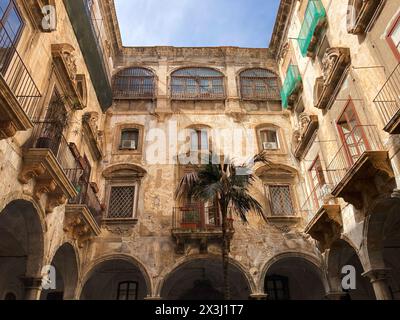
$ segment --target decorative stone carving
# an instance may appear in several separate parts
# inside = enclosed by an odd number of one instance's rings
[[[328,249],[335,240],[339,239],[343,228],[343,224],[341,214],[341,210],[340,205],[323,205],[313,218],[305,229],[305,233],[309,234],[314,240],[318,241],[318,246],[321,252],[323,252]]]
[[[43,194],[47,194],[46,212],[51,213],[55,207],[62,205],[69,198],[74,198],[77,194],[75,188],[54,156],[52,152],[48,149],[29,149],[24,151],[23,160],[23,164],[18,179],[22,184],[26,184],[33,179],[35,178],[34,195],[38,200]]]
[[[346,70],[349,66],[351,62],[350,51],[348,48],[329,48],[326,52],[322,60],[323,70],[323,77],[317,78],[314,88],[314,95],[315,107],[319,109],[325,109],[330,107],[335,100],[338,93],[339,88],[343,81],[346,74]]]
[[[315,135],[319,125],[318,121],[318,117],[315,115],[309,115],[305,113],[302,113],[299,118],[300,122],[300,128],[294,132],[292,140],[293,144],[294,153],[297,158],[301,158],[308,146],[311,140]]]
[[[77,67],[76,60],[75,51],[74,47],[68,44],[65,43],[61,44],[52,44],[52,52],[53,60],[55,67],[55,71],[60,80],[60,82],[63,86],[63,90],[66,94],[70,103],[71,103],[73,108],[79,109],[83,109],[87,106],[85,105],[86,97],[86,81],[84,75],[77,75]],[[80,84],[78,85],[78,80]]]
[[[68,233],[70,237],[78,242],[79,247],[83,247],[84,243],[88,241],[101,233],[100,228],[94,219],[86,205],[67,205],[65,210],[64,231]]]
[[[103,153],[100,139],[99,138],[98,124],[99,118],[99,114],[96,112],[88,112],[83,115],[82,121],[84,133],[88,143],[90,150],[92,154],[95,159],[100,160],[103,158]]]
[[[387,151],[365,151],[354,165],[350,168],[342,179],[336,184],[335,188],[331,192],[334,197],[341,197],[347,202],[351,204],[357,209],[361,209],[368,206],[371,201],[381,194],[392,193],[394,186],[394,174],[393,169],[390,163],[389,156]]]
[[[347,29],[348,33],[355,34],[362,34],[369,31],[368,30],[372,27],[384,5],[387,0],[349,0],[347,18]]]

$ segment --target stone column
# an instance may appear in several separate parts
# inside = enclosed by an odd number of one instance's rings
[[[162,298],[158,296],[159,297],[152,296],[148,296],[144,298],[144,300],[151,301],[159,301],[163,300]]]
[[[363,274],[363,276],[368,277],[370,280],[374,290],[375,294],[377,300],[392,300],[392,295],[389,287],[388,280],[390,272],[390,269],[371,269]]]
[[[252,294],[249,296],[249,300],[259,300],[257,301],[263,300],[267,300],[268,296],[267,294],[263,293],[255,293],[257,294]]]
[[[334,292],[333,291],[326,293],[326,295],[325,296],[327,300],[333,300],[339,301],[337,300],[342,300],[346,299],[348,295],[344,292]]]
[[[25,292],[24,295],[24,300],[40,300],[41,293],[42,289],[42,278],[27,277],[22,279],[22,280],[24,287]]]

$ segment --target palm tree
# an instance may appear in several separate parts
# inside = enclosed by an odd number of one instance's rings
[[[189,201],[193,200],[205,203],[210,202],[215,203],[217,208],[217,213],[222,219],[222,258],[224,289],[224,296],[225,300],[230,300],[229,271],[229,260],[231,233],[228,223],[228,214],[235,212],[243,222],[247,223],[247,214],[252,210],[259,215],[263,216],[262,206],[251,194],[249,190],[256,178],[253,172],[254,165],[258,163],[269,164],[266,153],[262,152],[251,159],[252,161],[238,165],[229,160],[219,161],[219,165],[212,161],[219,158],[214,154],[210,153],[208,164],[200,165],[196,166],[194,171],[187,174],[182,178],[175,192],[175,197],[177,201]],[[225,157],[221,156],[220,159]]]

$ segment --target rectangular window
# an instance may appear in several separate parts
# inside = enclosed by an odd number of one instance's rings
[[[387,36],[387,40],[390,47],[398,60],[400,61],[400,16],[399,16],[391,28]]]
[[[350,165],[354,164],[361,155],[365,151],[369,149],[368,141],[367,141],[363,126],[361,126],[356,113],[353,102],[350,100],[345,109],[342,115],[339,119],[337,124],[340,136],[344,144],[348,159]]]
[[[125,150],[138,150],[139,138],[139,130],[137,129],[130,129],[126,130],[123,130],[121,134],[121,140],[120,149]]]
[[[191,151],[205,151],[209,150],[208,139],[208,134],[207,130],[203,129],[196,129],[191,131],[191,139],[190,137],[191,145]]]
[[[290,216],[294,215],[294,211],[292,199],[291,190],[289,185],[283,185],[275,186],[271,185],[269,187],[270,199],[270,203],[273,216]]]
[[[263,150],[275,150],[279,149],[278,139],[277,135],[277,131],[275,130],[267,129],[269,130],[264,130],[260,131],[260,134],[262,145]]]
[[[137,294],[138,296],[138,282],[132,281],[125,281],[127,282],[122,282],[118,284],[117,300],[136,300],[138,299]]]
[[[135,193],[136,189],[135,186],[111,186],[110,197],[108,210],[108,214],[107,218],[112,219],[126,219],[133,218],[135,198]]]

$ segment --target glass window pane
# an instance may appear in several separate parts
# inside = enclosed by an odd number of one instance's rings
[[[4,24],[4,27],[8,35],[11,39],[12,42],[15,42],[16,39],[22,26],[21,18],[20,17],[15,8],[12,8],[9,13]]]

